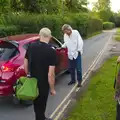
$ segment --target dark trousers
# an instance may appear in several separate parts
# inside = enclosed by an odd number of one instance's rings
[[[36,119],[34,120],[45,120],[45,113],[46,107],[48,96],[48,91],[50,90],[43,92],[41,91],[39,92],[40,94],[36,100],[34,102],[34,107],[35,117]]]
[[[78,83],[81,83],[82,81],[82,65],[81,54],[80,52],[77,58],[77,59],[70,60],[69,58],[69,70],[71,74],[71,81],[74,82],[76,81],[76,76],[75,78],[76,71],[77,69],[77,77]]]
[[[118,103],[117,105],[117,113],[116,120],[120,120],[120,105]]]

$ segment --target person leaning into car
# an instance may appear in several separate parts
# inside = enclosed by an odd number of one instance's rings
[[[40,31],[39,36],[40,34],[40,40],[39,40],[34,43],[32,43],[30,44],[26,53],[24,63],[26,74],[29,74],[29,70],[30,72],[31,77],[33,77],[37,78],[38,82],[39,94],[38,98],[34,101],[33,100],[34,108],[34,109],[36,120],[52,120],[50,119],[45,117],[46,104],[47,102],[49,92],[49,88],[50,86],[50,91],[51,95],[55,95],[56,93],[54,86],[55,82],[55,74],[56,56],[56,51],[49,46],[48,44],[51,38],[51,31],[47,28],[42,28]]]
[[[64,43],[62,47],[64,48],[67,47],[68,51],[69,64],[69,68],[71,75],[71,81],[67,84],[70,85],[71,85],[75,83],[76,81],[75,74],[75,70],[77,70],[77,77],[78,83],[78,87],[81,87],[82,79],[82,69],[81,60],[81,56],[83,52],[83,41],[80,34],[77,30],[73,30],[71,26],[67,24],[65,24],[62,26],[62,30],[64,33]]]

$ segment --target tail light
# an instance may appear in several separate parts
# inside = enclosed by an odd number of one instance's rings
[[[2,67],[1,68],[3,72],[13,72],[17,69],[19,65],[14,64],[10,63],[9,63],[2,65]]]

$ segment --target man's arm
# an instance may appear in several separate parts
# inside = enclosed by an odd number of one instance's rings
[[[24,65],[25,73],[28,74],[29,73],[28,68],[28,59],[25,58],[24,61]]]
[[[49,84],[50,88],[50,91],[51,95],[55,95],[56,93],[54,85],[55,87],[55,66],[49,66],[48,79]]]
[[[29,73],[29,63],[28,62],[30,50],[30,43],[29,45],[26,52],[24,60],[24,67],[26,75],[30,74]]]
[[[48,82],[50,87],[50,91],[51,95],[55,95],[56,93],[54,85],[55,87],[55,69],[57,57],[56,52],[55,50],[51,50],[51,53],[49,55],[49,65],[48,78]]]

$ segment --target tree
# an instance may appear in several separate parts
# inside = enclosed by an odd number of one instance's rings
[[[94,6],[93,10],[97,11],[104,10],[109,10],[107,9],[111,10],[110,1],[111,0],[98,0],[98,2],[96,2],[93,4]]]
[[[60,6],[62,3],[61,2],[63,1],[59,0],[39,0],[39,7],[40,13],[48,13],[46,14],[53,13],[58,13],[60,8]]]
[[[16,11],[23,11],[27,12],[42,13],[58,13],[59,11],[60,6],[61,2],[61,0],[11,0],[11,8]]]
[[[8,0],[0,0],[0,14],[8,13],[10,8],[10,1]]]
[[[16,11],[20,11],[31,12],[37,12],[38,10],[38,0],[11,0],[11,8]]]
[[[111,7],[110,2],[110,0],[98,0],[98,2],[94,3],[93,11],[96,11],[97,12],[99,17],[104,21],[109,21],[112,15]]]
[[[69,11],[72,12],[81,12],[82,11],[83,12],[88,11],[87,6],[88,3],[87,0],[65,0],[65,4]]]
[[[120,27],[120,13],[113,13],[112,17],[110,19],[111,22],[115,23],[116,27]]]

